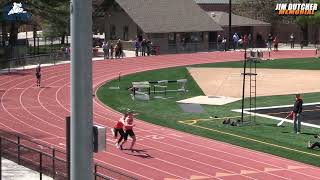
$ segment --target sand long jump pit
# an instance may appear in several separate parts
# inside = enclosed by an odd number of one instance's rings
[[[305,93],[320,92],[320,71],[316,70],[276,69],[262,69],[258,68],[256,79],[257,88],[256,92],[258,96],[266,96],[283,95],[301,93]],[[221,97],[234,99],[234,101],[241,99],[242,95],[243,77],[241,74],[244,70],[241,68],[207,68],[189,67],[188,70],[191,75],[208,98],[206,99],[210,100],[210,97]],[[245,97],[249,97],[250,91],[250,77],[246,76],[246,82]],[[194,101],[183,100],[179,103],[196,103],[196,97]],[[250,72],[248,68],[246,72]],[[219,105],[214,103],[211,105]]]

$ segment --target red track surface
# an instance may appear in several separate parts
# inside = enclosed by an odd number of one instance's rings
[[[138,140],[135,148],[143,151],[132,153],[128,151],[121,151],[115,148],[113,138],[108,130],[108,144],[107,151],[95,155],[95,161],[141,179],[232,179],[236,180],[247,179],[320,179],[320,168],[239,147],[216,141],[203,138],[150,124],[137,120],[135,130]],[[42,88],[35,88],[34,70],[28,70],[18,73],[0,76],[0,90],[1,102],[0,109],[1,129],[8,131],[20,133],[39,142],[49,144],[61,149],[65,149],[65,117],[69,115],[69,64],[43,68]],[[106,81],[116,78],[120,71],[122,75],[143,71],[168,67],[203,63],[229,61],[242,59],[244,53],[238,52],[216,52],[207,53],[130,58],[124,60],[94,61],[93,80],[95,90]],[[120,117],[119,113],[101,104],[98,100],[94,98],[94,123],[108,127],[112,127],[114,120]],[[306,57],[314,57],[314,51],[281,51],[271,55],[273,58]]]

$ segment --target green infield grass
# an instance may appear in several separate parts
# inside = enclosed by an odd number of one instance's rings
[[[256,117],[256,123],[252,125],[237,127],[222,124],[223,117],[228,117],[239,116],[240,114],[230,110],[241,108],[241,101],[236,102],[221,106],[212,106],[202,105],[206,112],[198,114],[183,112],[176,101],[204,94],[190,75],[185,67],[170,68],[133,74],[121,78],[120,90],[112,90],[110,87],[118,86],[118,79],[111,81],[99,88],[97,95],[100,100],[107,105],[120,112],[126,108],[133,109],[138,112],[137,118],[147,122],[197,135],[264,152],[294,160],[314,165],[320,167],[320,150],[310,150],[306,148],[307,141],[314,139],[313,134],[320,133],[320,129],[302,126],[302,134],[298,135],[293,133],[293,125],[287,122],[284,127],[276,127],[275,124],[279,121],[258,117]],[[184,78],[188,79],[187,87],[188,93],[178,92],[170,92],[166,94],[167,99],[152,99],[149,101],[133,101],[127,88],[135,81],[175,80]],[[307,58],[305,59],[286,59],[260,62],[256,67],[260,68],[289,69],[301,69],[320,70],[320,59]],[[294,100],[294,95],[282,95],[284,96],[261,97],[257,97],[257,107],[284,105],[293,104]],[[213,67],[242,68],[242,62],[226,62],[222,63],[195,65],[191,67]],[[303,95],[303,99],[305,103],[320,102],[320,93],[308,93]],[[175,88],[176,84],[172,83],[168,88]],[[208,119],[215,116],[219,117],[208,120],[197,120],[200,119]]]

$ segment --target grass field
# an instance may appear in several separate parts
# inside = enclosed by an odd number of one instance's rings
[[[320,132],[318,128],[302,127],[302,134],[298,135],[293,133],[293,129],[292,124],[287,123],[285,127],[275,127],[276,121],[268,119],[257,117],[256,124],[254,125],[238,127],[223,125],[221,119],[215,119],[207,121],[199,121],[194,124],[189,124],[184,120],[201,119],[207,119],[211,116],[223,117],[238,116],[241,114],[235,112],[231,112],[232,109],[237,109],[241,108],[241,101],[222,106],[203,106],[206,112],[198,114],[188,113],[183,112],[176,102],[176,101],[187,98],[202,95],[204,94],[189,74],[185,67],[171,68],[144,72],[122,77],[120,86],[122,90],[111,90],[108,88],[119,84],[117,80],[109,82],[100,88],[97,93],[100,100],[109,106],[119,111],[124,108],[128,108],[136,110],[140,114],[136,117],[145,121],[174,129],[225,142],[291,159],[310,164],[320,166],[320,150],[310,150],[305,147],[308,140],[313,139],[313,135]],[[187,87],[188,93],[167,93],[168,99],[153,99],[149,101],[133,101],[131,98],[127,89],[133,81],[148,81],[161,80],[165,79],[170,80],[182,79],[184,78],[188,79]],[[258,68],[295,69],[305,69],[320,70],[320,60],[312,59],[285,59],[283,60],[266,61],[258,64]],[[294,100],[294,95],[287,95],[283,96],[261,97],[257,98],[257,107],[293,104]],[[227,67],[242,68],[242,62],[229,62],[222,63],[194,65],[198,67]],[[308,103],[320,101],[320,93],[303,94],[304,103]],[[177,86],[173,84],[169,86]]]

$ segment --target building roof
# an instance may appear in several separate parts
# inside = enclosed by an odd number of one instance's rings
[[[198,4],[229,4],[229,0],[193,0]]]
[[[93,17],[104,17],[105,15],[105,10],[103,6],[101,6],[104,1],[105,0],[92,0],[92,5],[93,9],[92,13]]]
[[[229,4],[229,0],[193,0],[198,4]],[[232,0],[232,4],[239,4],[241,0]]]
[[[145,33],[158,33],[181,32],[190,32],[213,31],[221,31],[222,29],[217,23],[207,16],[206,12],[201,9],[193,0],[115,0],[119,5],[131,18]]]
[[[265,22],[258,20],[253,19],[238,15],[232,14],[231,18],[232,26],[270,26],[270,23]],[[229,26],[229,14],[225,12],[217,11],[210,11],[212,12],[207,12],[210,17],[217,23],[222,27]]]

